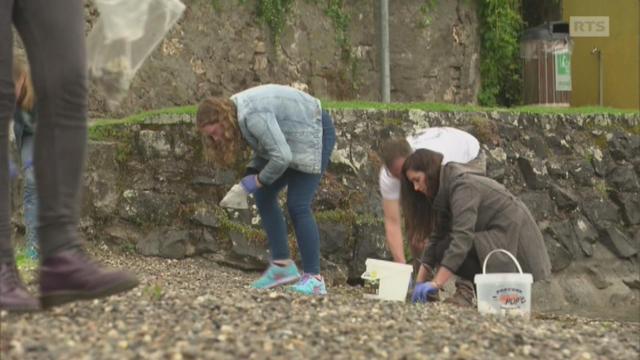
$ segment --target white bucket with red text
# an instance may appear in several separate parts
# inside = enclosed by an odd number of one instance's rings
[[[365,289],[366,297],[371,298],[385,300],[405,301],[410,281],[411,275],[413,271],[413,266],[395,262],[381,260],[368,258],[366,261],[366,270],[362,277],[365,281]]]
[[[476,274],[474,279],[477,289],[477,302],[478,312],[486,314],[509,315],[519,315],[528,318],[530,314],[531,306],[531,287],[533,282],[533,278],[532,274],[522,272],[522,269],[516,258],[508,251],[501,249],[497,249],[490,252],[486,257],[484,261],[482,274]],[[513,261],[517,267],[519,273],[486,273],[487,262],[492,255],[499,252],[508,255]]]

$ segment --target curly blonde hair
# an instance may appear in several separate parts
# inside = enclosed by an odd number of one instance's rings
[[[220,123],[224,126],[223,140],[215,143],[209,136],[202,134],[202,140],[206,159],[223,167],[229,168],[236,164],[239,159],[241,159],[247,149],[246,143],[243,139],[238,126],[236,106],[230,99],[226,98],[212,97],[208,97],[200,103],[197,111],[196,120],[196,126],[198,130],[202,129],[205,125]]]

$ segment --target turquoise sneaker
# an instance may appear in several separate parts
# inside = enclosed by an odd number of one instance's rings
[[[251,284],[251,288],[258,289],[268,289],[287,284],[294,282],[300,278],[300,274],[294,262],[292,261],[286,266],[279,266],[273,263],[271,263],[268,269],[264,272],[260,278]]]
[[[290,291],[295,292],[306,295],[326,295],[327,293],[323,277],[319,280],[313,275],[305,273],[299,281],[294,285],[288,288]]]

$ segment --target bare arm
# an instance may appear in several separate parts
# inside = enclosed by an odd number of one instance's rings
[[[383,207],[385,228],[387,245],[395,262],[404,263],[406,262],[404,251],[402,232],[401,228],[400,207],[399,200],[383,200]]]
[[[418,270],[418,273],[416,277],[416,283],[422,283],[427,281],[431,272],[424,264],[421,264]]]
[[[435,286],[441,289],[449,280],[454,274],[450,270],[442,266],[438,268],[437,273],[433,277],[431,281],[433,282]],[[432,275],[431,271],[424,264],[420,266],[416,280],[417,284],[418,283],[426,282]]]

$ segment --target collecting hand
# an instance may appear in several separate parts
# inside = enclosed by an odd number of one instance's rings
[[[413,303],[424,303],[428,302],[429,295],[434,295],[440,290],[431,282],[424,282],[416,285],[413,291],[412,300]]]
[[[257,175],[247,175],[242,179],[240,183],[241,185],[247,193],[252,194],[256,192],[260,186],[259,184]]]

